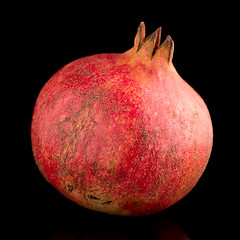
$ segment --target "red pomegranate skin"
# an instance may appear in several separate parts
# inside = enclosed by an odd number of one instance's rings
[[[161,27],[145,40],[145,24],[141,23],[137,32],[133,48],[122,54],[99,54],[78,59],[66,65],[55,74],[51,78],[42,89],[37,99],[33,112],[31,133],[33,154],[37,165],[44,177],[59,191],[68,198],[86,208],[115,215],[135,216],[153,214],[169,207],[184,197],[195,186],[205,169],[211,153],[213,137],[212,124],[208,110],[203,100],[177,73],[172,63],[173,49],[173,41],[169,35],[159,47],[160,41]]]

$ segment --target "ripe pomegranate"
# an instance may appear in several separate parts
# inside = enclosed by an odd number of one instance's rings
[[[159,46],[160,42],[161,27],[145,39],[145,26],[143,22],[139,26],[135,39],[133,48],[122,54],[99,54],[78,59],[68,64],[61,69],[45,84],[39,95],[34,108],[31,131],[33,152],[36,163],[44,177],[59,191],[68,198],[82,206],[93,210],[111,214],[133,216],[150,214],[163,210],[180,200],[196,185],[208,162],[211,153],[213,136],[211,119],[207,107],[201,98],[177,73],[172,63],[174,44],[170,36]]]

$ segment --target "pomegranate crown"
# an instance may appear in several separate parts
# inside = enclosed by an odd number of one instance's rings
[[[160,46],[161,36],[161,31],[162,27],[160,27],[145,39],[145,26],[144,22],[141,22],[137,30],[137,33],[134,40],[134,47],[130,50],[132,51],[136,53],[137,53],[138,57],[141,56],[141,58],[148,60],[162,59],[164,62],[168,63],[172,63],[173,54],[174,50],[174,43],[171,37],[168,35],[163,43]]]

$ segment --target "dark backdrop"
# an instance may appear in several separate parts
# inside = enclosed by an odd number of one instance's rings
[[[158,6],[150,5],[145,2],[131,8],[127,5],[94,3],[82,5],[66,4],[55,6],[28,5],[19,7],[12,15],[15,21],[12,26],[8,29],[12,37],[11,48],[14,53],[10,54],[9,67],[9,74],[14,73],[14,87],[17,99],[15,109],[19,113],[14,115],[14,127],[21,131],[14,137],[16,147],[10,147],[10,164],[14,172],[11,177],[14,183],[9,186],[11,193],[8,201],[11,205],[9,223],[11,227],[10,235],[16,233],[32,239],[64,239],[73,239],[77,236],[81,239],[110,239],[156,239],[156,231],[167,222],[168,230],[174,232],[183,231],[192,239],[214,239],[219,236],[231,234],[234,229],[234,215],[236,208],[236,186],[232,184],[237,181],[232,171],[234,167],[231,163],[234,159],[234,153],[226,148],[226,144],[232,141],[225,119],[231,110],[225,100],[228,91],[223,82],[228,71],[225,54],[232,48],[232,43],[227,38],[231,21],[227,21],[224,16],[229,15],[228,10],[214,6],[174,6],[169,4]],[[150,216],[138,218],[124,218],[93,212],[82,208],[68,200],[55,190],[41,175],[34,162],[31,147],[30,131],[32,111],[39,92],[48,79],[59,69],[66,64],[78,58],[97,53],[124,52],[132,47],[137,27],[141,21],[145,21],[147,36],[162,25],[162,42],[169,33],[175,42],[175,48],[173,62],[178,72],[202,97],[208,106],[212,119],[214,131],[214,143],[211,157],[206,170],[196,187],[182,200],[163,212]],[[15,225],[20,229],[16,232]],[[224,40],[228,43],[223,44]]]

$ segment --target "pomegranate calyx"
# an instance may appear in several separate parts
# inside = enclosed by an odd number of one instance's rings
[[[149,62],[149,61],[154,59],[154,61],[158,62],[158,61],[162,63],[162,62],[171,63],[172,61],[174,49],[174,43],[171,37],[168,35],[163,43],[160,46],[161,37],[161,33],[162,27],[160,27],[145,39],[145,26],[144,22],[141,22],[138,28],[137,33],[135,37],[133,51],[137,56],[138,59],[141,59],[142,62]],[[162,59],[164,60],[159,60]]]

